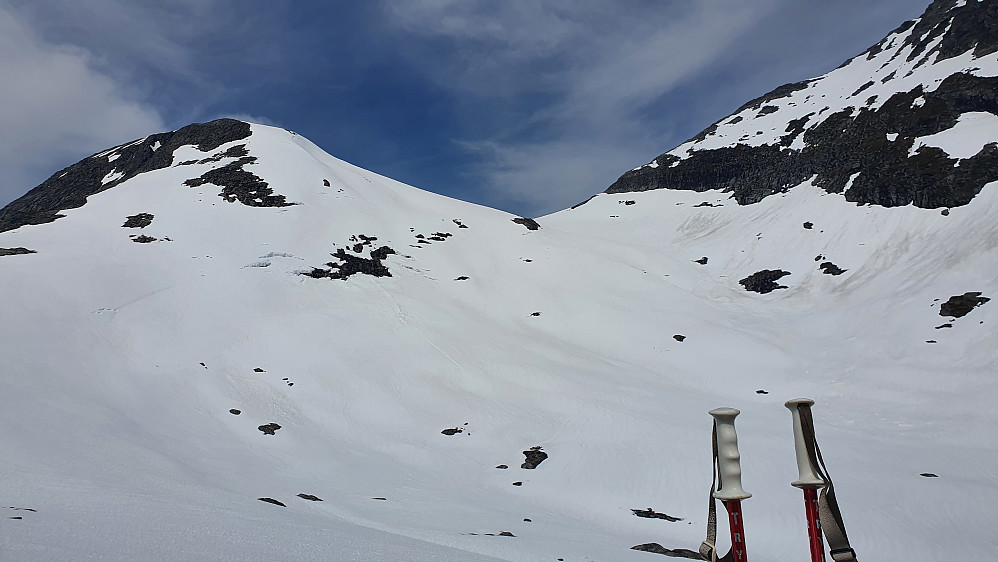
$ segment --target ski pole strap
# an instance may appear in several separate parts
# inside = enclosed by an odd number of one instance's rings
[[[716,500],[713,493],[721,488],[718,453],[716,420],[712,427],[712,483],[709,493],[708,514],[706,536],[700,547],[699,552],[704,559],[713,562],[732,562],[732,556],[731,550],[721,558],[717,558],[716,545],[716,531],[717,519]]]
[[[817,475],[827,483],[820,493],[818,510],[820,524],[830,550],[830,555],[835,562],[857,562],[856,553],[851,547],[847,536],[843,519],[835,496],[833,483],[828,474],[815,438],[812,414],[809,406],[800,405],[798,409],[800,416],[802,430],[809,460]]]

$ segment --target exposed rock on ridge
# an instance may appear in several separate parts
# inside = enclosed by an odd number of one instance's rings
[[[49,179],[0,210],[0,232],[16,229],[21,226],[51,222],[62,216],[59,211],[84,206],[87,197],[111,188],[141,173],[168,167],[172,164],[174,149],[186,145],[194,145],[201,151],[211,151],[226,143],[250,137],[251,131],[249,123],[231,119],[219,119],[208,123],[192,124],[172,132],[160,133],[107,150],[89,157],[52,175]]]
[[[891,207],[911,204],[923,208],[955,207],[967,204],[987,183],[998,180],[998,145],[991,142],[970,158],[957,159],[939,148],[924,145],[912,151],[916,139],[952,129],[962,114],[977,112],[998,114],[998,78],[975,75],[976,67],[959,68],[935,87],[910,82],[886,94],[867,96],[867,88],[916,75],[921,70],[972,51],[976,62],[998,51],[998,2],[936,0],[917,21],[907,22],[864,53],[842,65],[881,63],[871,80],[853,77],[857,84],[840,84],[834,71],[824,77],[782,86],[752,101],[653,162],[624,174],[605,193],[621,193],[665,188],[698,191],[720,189],[731,192],[739,204],[752,204],[772,194],[784,192],[814,176],[814,184],[831,193],[843,193],[847,201]],[[836,106],[820,100],[832,92],[826,81],[854,93]],[[753,142],[753,137],[780,125],[764,143]],[[790,115],[780,122],[773,119],[781,114]],[[746,133],[723,142],[738,133]]]

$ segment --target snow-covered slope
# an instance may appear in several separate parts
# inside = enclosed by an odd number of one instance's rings
[[[743,504],[748,548],[757,560],[805,560],[807,545],[788,414],[782,402],[800,395],[814,398],[817,431],[854,546],[863,560],[987,560],[991,555],[992,504],[998,499],[998,448],[989,437],[995,422],[998,307],[985,301],[998,293],[998,183],[987,183],[969,203],[942,211],[913,206],[858,206],[810,179],[784,192],[741,206],[728,190],[657,190],[597,196],[584,205],[532,221],[422,191],[334,159],[298,135],[278,128],[221,121],[149,137],[106,151],[60,173],[0,214],[0,475],[0,560],[97,558],[187,560],[659,560],[659,555],[629,549],[643,542],[696,550],[703,537],[710,472],[710,408],[737,406],[745,488],[755,495]],[[970,116],[952,134],[967,142],[985,116]],[[550,455],[534,469],[521,468],[533,446]],[[683,520],[635,517],[631,510],[650,508]]]

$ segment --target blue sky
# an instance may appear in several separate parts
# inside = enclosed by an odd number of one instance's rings
[[[622,173],[666,151],[749,100],[779,85],[823,74],[874,43],[905,20],[920,16],[929,0],[397,0],[276,2],[251,0],[0,0],[0,206],[14,199],[62,168],[102,149],[152,133],[229,115],[297,131],[339,158],[418,187],[531,217],[562,209],[603,190]]]

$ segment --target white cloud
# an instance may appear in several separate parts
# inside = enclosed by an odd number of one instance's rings
[[[640,163],[635,158],[649,158],[671,147],[659,145],[670,133],[660,121],[652,126],[639,116],[650,104],[708,67],[738,38],[776,6],[778,0],[760,0],[749,3],[726,0],[703,0],[696,2],[621,2],[609,0],[553,0],[497,3],[489,0],[386,0],[382,7],[393,23],[407,35],[435,45],[434,57],[414,49],[413,62],[424,67],[427,73],[474,111],[482,107],[503,107],[494,100],[508,98],[507,106],[514,106],[517,96],[529,97],[530,113],[511,113],[503,130],[489,132],[486,138],[462,139],[463,145],[483,156],[482,179],[496,192],[495,199],[517,201],[542,213],[579,201],[607,187],[620,173]],[[537,97],[546,100],[538,109]]]
[[[91,55],[80,48],[45,43],[26,23],[0,5],[0,73],[4,84],[0,91],[0,165],[4,182],[0,187],[0,205],[6,204],[42,181],[57,169],[104,148],[163,129],[163,122],[156,110],[129,97],[126,88],[95,69]]]

